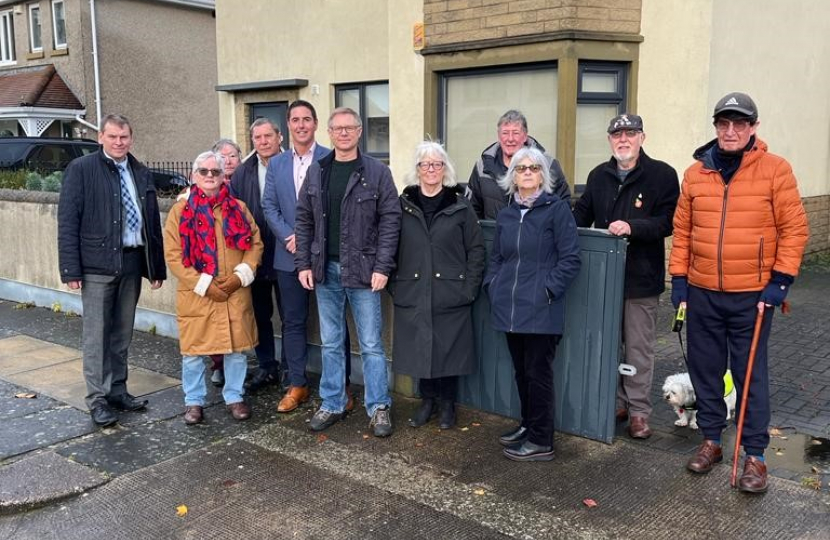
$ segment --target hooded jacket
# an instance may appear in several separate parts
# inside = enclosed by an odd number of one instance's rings
[[[768,152],[767,144],[757,137],[751,148],[745,152],[739,167],[727,185],[714,165],[712,154],[717,148],[717,139],[710,142],[694,152],[695,163],[686,170],[674,221],[674,238],[668,271],[674,276],[687,276],[689,284],[705,289],[729,292],[761,291],[769,281],[773,270],[792,276],[797,275],[809,233],[807,219],[790,164],[783,158]]]

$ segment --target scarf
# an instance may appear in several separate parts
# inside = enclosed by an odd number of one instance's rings
[[[522,206],[524,206],[528,208],[532,207],[537,198],[539,197],[542,192],[541,186],[532,194],[524,198],[520,196],[518,189],[514,192],[514,198],[515,202]]]
[[[223,234],[227,248],[245,251],[251,249],[252,241],[252,232],[238,202],[230,195],[227,185],[223,184],[216,196],[211,197],[207,195],[197,186],[193,185],[180,219],[179,230],[182,247],[182,262],[185,267],[192,267],[200,272],[216,276],[218,272],[218,258],[213,209],[216,205],[221,206]]]

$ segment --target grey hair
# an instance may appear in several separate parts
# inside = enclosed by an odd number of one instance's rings
[[[226,146],[230,146],[236,150],[237,154],[240,159],[242,158],[242,151],[238,144],[234,140],[223,138],[216,141],[212,148],[213,153],[221,154],[222,149]]]
[[[550,163],[549,159],[546,155],[536,148],[530,147],[523,147],[514,154],[507,172],[499,181],[499,184],[511,197],[517,188],[514,181],[516,173],[515,167],[525,160],[530,160],[532,164],[536,164],[541,166],[540,173],[542,177],[542,190],[547,193],[553,193],[553,179],[550,173]]]
[[[131,136],[133,132],[131,124],[129,120],[125,116],[118,114],[106,114],[101,120],[100,127],[98,131],[102,134],[105,130],[107,125],[112,124],[120,128],[128,128]]]
[[[527,133],[528,131],[527,119],[520,111],[511,109],[504,113],[499,119],[497,125],[497,129],[500,129],[503,125],[507,124],[520,123],[524,132]]]
[[[343,114],[349,114],[353,116],[357,127],[362,127],[362,121],[359,114],[354,110],[348,107],[336,107],[331,113],[328,119],[327,126],[330,129],[332,126],[332,121],[335,116]]]
[[[195,159],[193,163],[192,171],[195,172],[203,164],[210,158],[214,158],[217,164],[217,166],[220,170],[224,171],[225,165],[225,161],[222,155],[217,152],[211,151],[207,151],[199,154]]]
[[[440,143],[432,141],[422,141],[416,148],[412,167],[405,177],[405,183],[408,185],[419,185],[418,167],[418,163],[429,157],[434,156],[444,162],[442,185],[446,187],[453,187],[457,185],[457,179],[455,169],[445,149]]]
[[[264,117],[260,117],[255,119],[251,125],[249,131],[250,136],[253,136],[253,130],[257,127],[264,125],[269,125],[277,134],[281,134],[280,128],[275,122],[268,118]]]

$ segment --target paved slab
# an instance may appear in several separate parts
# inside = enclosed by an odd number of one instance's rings
[[[27,416],[7,419],[0,423],[0,459],[4,459],[33,450],[47,447],[60,442],[76,438],[94,432],[96,429],[88,414],[67,406],[43,410]]]
[[[46,396],[34,394],[37,396],[31,399],[25,398],[17,398],[15,395],[33,393],[28,389],[0,380],[0,422],[13,418],[26,416],[44,410],[61,406],[61,403]]]
[[[52,452],[44,452],[0,468],[0,513],[19,512],[75,495],[104,483],[108,480],[98,472],[66,459]]]

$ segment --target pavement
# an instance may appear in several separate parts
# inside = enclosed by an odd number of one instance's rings
[[[471,538],[730,538],[830,539],[830,306],[824,297],[830,289],[830,272],[803,272],[790,294],[794,312],[787,317],[776,315],[770,342],[773,441],[766,455],[771,472],[770,490],[764,495],[746,495],[728,487],[732,456],[706,476],[691,475],[683,466],[702,438],[695,430],[674,427],[674,412],[660,400],[660,386],[667,375],[685,370],[678,336],[670,332],[671,307],[661,303],[654,389],[653,437],[643,442],[629,439],[622,424],[612,445],[557,433],[555,462],[516,463],[503,459],[497,436],[515,425],[511,419],[460,407],[458,428],[441,432],[434,423],[415,430],[405,425],[418,401],[394,395],[395,434],[387,439],[373,438],[362,407],[321,435],[307,431],[307,423],[319,402],[316,398],[287,416],[275,413],[280,391],[271,387],[249,397],[254,417],[245,423],[235,422],[224,408],[219,392],[210,385],[204,425],[184,426],[178,345],[174,340],[136,331],[130,354],[130,389],[151,401],[146,413],[121,413],[118,427],[97,430],[83,407],[79,370],[81,322],[77,316],[0,301],[0,538],[26,539],[333,538]],[[727,449],[735,430],[731,429],[724,435]]]

